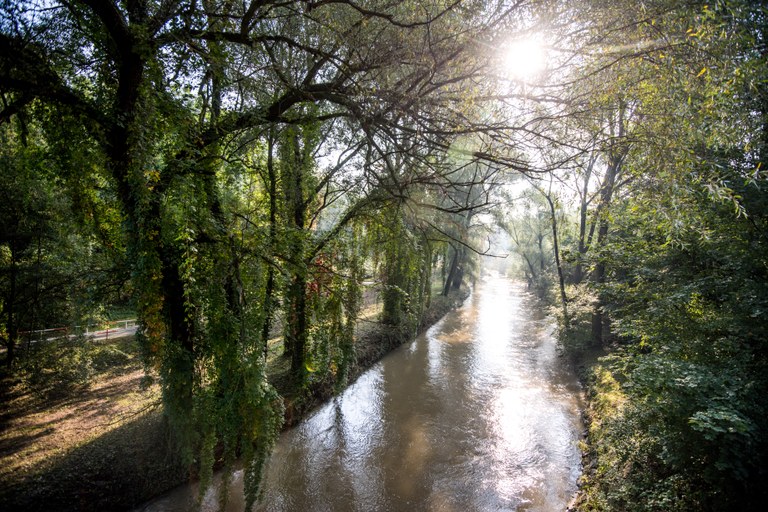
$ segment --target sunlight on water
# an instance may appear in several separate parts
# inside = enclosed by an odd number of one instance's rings
[[[494,276],[481,282],[465,306],[447,316],[412,343],[387,356],[340,395],[280,437],[268,467],[265,498],[256,510],[273,511],[464,511],[565,510],[580,472],[580,456],[576,444],[581,431],[578,383],[557,357],[552,322],[541,315],[533,298],[518,283]],[[193,486],[185,486],[145,506],[146,511],[188,511],[197,491]],[[229,510],[242,510],[242,473],[234,474]],[[211,489],[204,500],[203,510],[214,510],[218,495]]]

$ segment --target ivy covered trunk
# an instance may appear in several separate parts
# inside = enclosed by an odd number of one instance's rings
[[[383,307],[382,316],[382,323],[390,325],[401,325],[405,318],[406,311],[405,307],[406,303],[406,299],[405,295],[407,287],[405,269],[403,264],[404,256],[402,253],[402,246],[396,244],[392,244],[387,247],[384,271]]]
[[[268,252],[273,258],[277,251],[278,208],[277,173],[274,160],[275,142],[274,130],[270,130],[267,139],[267,159],[266,163],[267,177],[267,192],[269,203],[269,228],[267,244]],[[275,297],[277,285],[276,273],[273,265],[269,265],[267,271],[267,278],[264,296],[262,338],[264,344],[263,353],[266,361],[268,350],[268,343],[272,328],[272,323],[276,306],[276,301]]]
[[[306,272],[300,271],[293,276],[286,292],[288,310],[285,337],[285,355],[291,360],[291,372],[297,384],[303,382],[306,374],[305,361],[307,349],[308,333],[307,326],[307,279]]]
[[[312,154],[316,146],[318,134],[316,125],[309,125],[284,127],[280,136],[281,173],[282,195],[284,211],[283,217],[287,225],[287,243],[290,274],[286,292],[287,309],[284,342],[284,354],[291,360],[291,373],[297,385],[302,385],[306,378],[307,349],[309,334],[307,294],[308,268],[313,257],[308,246],[310,234],[307,228],[308,207],[313,198],[312,186],[314,162]]]
[[[387,227],[387,241],[384,249],[383,282],[384,286],[383,295],[383,301],[382,322],[394,326],[404,326],[410,324],[419,306],[416,302],[420,297],[418,290],[419,281],[417,261],[421,261],[412,235],[407,228],[402,218],[402,212],[398,209],[394,209],[390,214],[393,219]]]

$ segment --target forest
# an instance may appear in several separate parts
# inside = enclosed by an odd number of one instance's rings
[[[344,388],[361,351],[355,332],[372,294],[380,298],[377,320],[392,340],[404,341],[425,327],[430,308],[472,285],[484,261],[505,259],[556,316],[562,352],[579,366],[587,393],[584,469],[574,511],[758,510],[765,501],[768,466],[768,175],[762,165],[768,150],[768,7],[749,0],[548,1],[539,0],[1,0],[0,5],[0,338],[3,381],[39,392],[89,385],[82,338],[32,343],[30,333],[135,317],[141,365],[160,388],[163,415],[186,473],[207,484],[215,468],[245,467],[246,508],[257,502],[265,463],[292,404]],[[267,370],[273,353],[286,370],[277,377]]]

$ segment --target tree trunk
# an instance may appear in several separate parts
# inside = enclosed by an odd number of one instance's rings
[[[277,207],[277,179],[273,156],[274,150],[274,133],[270,132],[268,139],[267,168],[268,176],[269,212],[269,225],[268,246],[272,255],[276,252]],[[263,357],[266,361],[268,354],[268,346],[274,311],[275,271],[273,266],[269,264],[267,272],[267,280],[265,290],[263,308],[264,306],[264,319],[262,329]]]
[[[569,326],[569,320],[567,304],[567,298],[565,288],[565,281],[559,253],[559,242],[555,206],[550,194],[544,194],[550,208],[552,233],[553,237],[553,246],[556,265],[557,269],[561,302],[564,318],[564,325]]]
[[[289,287],[288,294],[289,309],[288,318],[288,323],[285,341],[286,355],[291,359],[291,373],[298,384],[303,383],[305,375],[305,360],[308,337],[307,329],[306,274],[299,271],[293,278]]]
[[[389,243],[386,253],[385,282],[383,302],[382,319],[382,324],[393,325],[401,325],[403,318],[403,291],[405,287],[403,272],[403,259],[402,248],[398,243]]]
[[[608,208],[612,200],[617,176],[620,170],[623,157],[623,153],[612,155],[603,184],[601,188],[600,204],[598,208],[598,213],[597,247],[602,248],[605,244],[609,230],[609,225],[606,217]],[[602,346],[605,341],[605,320],[602,308],[602,300],[598,295],[598,301],[592,315],[592,341],[595,346]],[[600,254],[591,277],[591,281],[600,287],[605,281],[606,266],[603,258]]]
[[[15,357],[15,350],[18,340],[18,326],[16,320],[15,310],[18,267],[16,253],[13,242],[11,244],[11,255],[10,278],[9,289],[5,305],[7,318],[6,322],[7,332],[7,346],[6,365],[9,367],[13,365]]]
[[[522,253],[521,254],[525,261],[529,269],[530,275],[527,280],[528,286],[529,289],[533,288],[538,279],[536,270],[529,257],[526,254]]]
[[[459,265],[459,250],[454,247],[454,252],[450,267],[444,284],[442,296],[447,296],[453,287],[453,281],[455,280]]]
[[[579,224],[579,229],[577,253],[577,259],[574,271],[573,281],[577,284],[581,283],[584,278],[583,261],[589,246],[586,239],[586,229],[587,225],[589,198],[588,200],[589,190],[589,185],[593,169],[597,159],[596,151],[590,158],[589,162],[584,175],[583,187],[580,193]]]
[[[285,339],[284,354],[291,359],[291,372],[297,384],[303,383],[306,372],[305,367],[305,358],[308,338],[307,327],[307,266],[310,262],[306,260],[305,234],[306,212],[307,206],[304,199],[304,175],[306,164],[298,132],[288,132],[285,142],[288,150],[284,158],[285,172],[282,177],[284,182],[284,198],[293,233],[290,247],[294,270],[288,292],[288,322]]]
[[[428,241],[425,241],[426,249],[427,247],[426,254],[424,258],[424,273],[422,285],[422,294],[423,294],[420,306],[420,318],[423,317],[423,312],[425,308],[429,308],[431,302],[432,284],[432,272],[433,250]]]
[[[460,262],[457,267],[456,270],[451,287],[451,289],[455,291],[460,289],[463,282],[464,272],[464,267],[462,263],[464,258],[460,256],[459,260]]]
[[[575,267],[573,280],[577,284],[581,283],[584,279],[583,262],[585,256],[587,252],[586,235],[586,231],[588,207],[586,199],[586,194],[582,198],[580,206],[579,223],[579,229],[577,253],[577,259]]]

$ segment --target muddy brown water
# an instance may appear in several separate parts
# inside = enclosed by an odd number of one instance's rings
[[[268,464],[264,499],[254,508],[259,511],[563,511],[573,494],[581,468],[577,444],[581,430],[579,381],[557,353],[552,323],[520,283],[498,276],[488,276],[478,283],[474,292],[461,308],[445,317],[421,336],[382,359],[341,394],[281,436]],[[197,487],[187,484],[137,509],[147,512],[176,512],[196,509]],[[243,510],[242,470],[233,475],[227,510]],[[216,483],[204,497],[201,510],[217,510]]]

